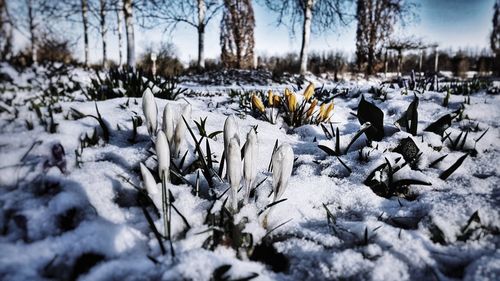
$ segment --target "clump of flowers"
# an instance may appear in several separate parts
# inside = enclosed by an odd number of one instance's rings
[[[269,90],[267,96],[262,98],[255,94],[251,96],[252,108],[255,114],[261,118],[273,124],[275,124],[278,118],[281,117],[285,123],[292,127],[298,127],[305,124],[319,124],[323,122],[329,122],[334,107],[334,103],[323,103],[318,107],[318,100],[314,98],[314,84],[310,83],[301,95],[294,93],[287,88],[285,90],[282,96]]]

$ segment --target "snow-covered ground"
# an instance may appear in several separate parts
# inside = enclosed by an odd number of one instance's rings
[[[361,136],[346,155],[340,157],[350,171],[334,156],[327,155],[317,144],[334,147],[334,140],[328,140],[320,126],[312,125],[290,128],[281,120],[274,124],[255,118],[238,107],[238,97],[230,98],[226,94],[190,96],[171,101],[156,99],[160,129],[163,110],[166,104],[172,104],[179,118],[182,107],[188,103],[192,106],[190,127],[198,139],[200,134],[194,122],[206,117],[206,133],[222,130],[227,116],[235,114],[239,128],[239,137],[243,144],[250,129],[257,125],[258,147],[258,186],[250,203],[241,205],[234,217],[234,227],[251,236],[250,246],[234,247],[234,240],[208,244],[217,227],[206,219],[209,214],[220,214],[230,184],[213,176],[215,194],[221,197],[214,201],[207,196],[207,184],[196,163],[185,174],[186,183],[167,184],[175,200],[171,220],[173,256],[169,242],[162,239],[166,253],[162,255],[162,249],[145,215],[149,214],[158,230],[162,233],[164,223],[153,205],[147,202],[141,207],[138,190],[143,186],[139,163],[144,163],[152,172],[156,172],[157,161],[154,145],[145,125],[137,127],[137,136],[133,136],[133,117],[138,116],[144,119],[141,98],[120,98],[97,102],[87,101],[79,90],[52,103],[52,123],[46,106],[39,107],[48,125],[41,125],[31,101],[40,102],[42,94],[32,80],[39,75],[31,72],[20,74],[5,65],[1,68],[12,77],[16,85],[4,83],[0,97],[0,280],[7,280],[189,280],[238,280],[249,277],[260,280],[498,280],[500,276],[500,179],[499,160],[500,96],[481,91],[470,96],[460,120],[455,119],[445,133],[450,133],[451,142],[423,129],[443,115],[458,110],[466,97],[452,94],[447,107],[441,106],[446,93],[427,91],[415,94],[419,97],[417,136],[412,135],[394,125],[414,98],[413,91],[387,88],[387,100],[374,99],[369,90],[377,81],[347,82],[341,85],[350,89],[348,94],[336,98],[331,123],[341,134],[341,147],[345,147],[361,126],[355,115],[362,96],[384,111],[385,138],[366,147],[366,136]],[[422,154],[416,163],[403,166],[394,176],[394,180],[417,179],[432,185],[411,185],[397,196],[380,197],[363,183],[373,170],[387,162],[393,167],[402,166],[402,155],[393,151],[405,138],[411,138]],[[282,197],[287,199],[258,215],[272,200],[272,173],[268,169],[276,140],[281,144],[290,144],[295,155],[292,176]],[[223,135],[208,139],[216,171],[224,148]],[[187,167],[197,159],[194,140],[186,133],[181,155],[188,151],[183,166]],[[96,106],[109,131],[109,142],[104,141],[104,133],[96,118],[77,116],[73,110],[97,117]],[[459,168],[444,181],[438,177],[468,151],[469,155]],[[67,84],[89,82],[89,73],[78,69],[72,71],[73,81],[62,80]],[[225,87],[207,86],[191,86],[197,92],[220,92]],[[90,140],[95,132],[99,139],[97,144],[82,148],[82,140],[86,135]],[[454,147],[456,137],[469,129],[468,138]],[[193,192],[198,174],[201,179],[199,195]],[[375,178],[384,180],[383,172],[377,172]],[[283,89],[288,85],[272,85],[273,89]],[[443,161],[430,165],[445,154]],[[205,137],[201,147],[206,155]],[[160,193],[152,201],[161,202]],[[267,89],[248,86],[244,89]],[[488,129],[483,138],[475,142]]]

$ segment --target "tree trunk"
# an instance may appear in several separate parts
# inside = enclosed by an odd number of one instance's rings
[[[205,21],[206,9],[205,0],[198,0],[198,61],[197,65],[199,69],[203,69],[205,68],[204,47],[205,25]]]
[[[439,54],[437,48],[435,50],[435,61],[434,72],[437,73],[438,71],[438,66]]]
[[[4,0],[0,0],[0,43],[1,47],[0,52],[0,59],[5,60],[9,59],[12,53],[13,29],[12,23],[8,11],[7,2]]]
[[[300,72],[301,74],[305,74],[307,70],[308,54],[310,35],[311,31],[312,13],[312,8],[314,4],[314,0],[307,0],[304,10],[303,34],[302,39],[302,43],[300,55]]]
[[[123,16],[122,7],[121,3],[118,3],[118,6],[116,10],[117,18],[117,25],[118,41],[118,45],[119,61],[118,65],[121,66],[123,62],[123,41],[122,28]]]
[[[33,63],[36,64],[37,62],[37,42],[35,31],[34,13],[32,0],[27,0],[28,12],[29,30],[30,34],[31,54]]]
[[[101,27],[102,47],[103,54],[102,63],[103,67],[106,68],[107,66],[106,37],[107,32],[106,19],[106,12],[107,6],[106,1],[108,0],[100,0],[100,21]]]
[[[88,60],[89,58],[89,47],[88,26],[88,17],[87,19],[88,5],[87,0],[81,0],[81,5],[82,19],[84,35],[84,65],[87,67],[89,64]]]
[[[124,3],[123,10],[124,14],[126,31],[127,45],[127,63],[129,67],[135,68],[135,47],[134,30],[133,13],[132,0],[124,0],[123,5]]]

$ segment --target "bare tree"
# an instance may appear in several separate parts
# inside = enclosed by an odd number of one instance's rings
[[[107,0],[100,0],[100,27],[102,43],[102,49],[103,53],[102,62],[103,67],[107,68],[107,59],[106,40],[106,36],[108,27],[106,24],[106,14],[108,7],[108,5]]]
[[[319,32],[328,31],[340,24],[347,24],[349,17],[347,13],[347,6],[348,1],[338,0],[263,0],[267,7],[273,11],[278,13],[278,25],[287,23],[293,35],[295,32],[295,27],[300,21],[302,28],[302,41],[300,53],[300,73],[304,74],[307,70],[308,57],[310,36],[312,32]]]
[[[222,7],[222,0],[146,0],[143,7],[145,18],[149,19],[146,25],[155,24],[153,25],[161,24],[166,26],[167,31],[172,31],[176,28],[178,24],[186,24],[196,29],[198,37],[198,55],[197,64],[198,68],[203,69],[205,66],[205,31],[208,24],[218,13]]]
[[[357,64],[359,69],[365,68],[365,73],[369,75],[375,73],[376,69],[375,61],[381,57],[383,46],[392,34],[396,23],[411,15],[410,13],[415,4],[409,2],[404,0],[357,0],[356,17],[357,21],[356,42],[356,56]]]
[[[28,13],[28,18],[29,32],[30,38],[31,54],[33,63],[37,64],[37,57],[36,53],[37,53],[36,49],[37,45],[37,40],[36,27],[37,25],[35,21],[35,11],[33,3],[33,0],[26,0],[26,2]]]
[[[424,45],[420,39],[406,38],[397,38],[399,39],[394,39],[389,41],[388,46],[387,44],[386,49],[391,50],[395,50],[397,53],[397,70],[398,76],[400,76],[402,71],[404,50],[405,51],[410,50],[416,50],[422,48]]]
[[[84,47],[84,65],[87,66],[89,65],[89,34],[88,29],[89,31],[88,16],[87,17],[88,9],[88,4],[87,0],[81,0],[81,12],[83,27]]]
[[[135,48],[134,29],[133,6],[132,0],[123,0],[123,11],[124,15],[126,32],[127,44],[127,63],[129,67],[135,67]]]
[[[8,6],[6,0],[0,0],[0,60],[7,60],[12,53],[13,30],[13,26],[9,12]]]
[[[496,0],[494,7],[494,13],[492,21],[493,27],[493,29],[490,36],[490,44],[491,48],[495,55],[494,62],[495,71],[497,75],[500,75],[500,0]]]
[[[492,21],[493,29],[490,36],[490,45],[493,52],[497,54],[500,52],[500,0],[496,0],[494,7],[494,13]]]
[[[254,66],[254,34],[255,20],[251,0],[224,0],[224,10],[221,25],[221,32],[220,36],[221,46],[221,61],[225,67],[244,69],[245,68],[250,68]]]

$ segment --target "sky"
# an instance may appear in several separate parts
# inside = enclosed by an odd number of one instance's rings
[[[447,49],[470,48],[478,50],[489,47],[489,36],[492,26],[493,6],[496,0],[411,0],[419,6],[416,10],[417,19],[403,27],[398,27],[398,34],[402,36],[420,38],[429,43],[438,43],[440,48]],[[254,1],[255,26],[255,51],[257,55],[277,55],[292,52],[298,53],[300,49],[300,25],[294,38],[287,27],[276,25],[277,15],[262,5],[262,1]],[[136,56],[140,55],[149,46],[156,48],[163,42],[168,41],[175,44],[178,56],[186,63],[197,58],[197,36],[196,29],[187,25],[179,24],[172,33],[167,33],[162,29],[144,30],[136,26]],[[310,50],[315,51],[340,50],[352,57],[355,49],[355,36],[356,22],[352,21],[348,26],[340,27],[321,34],[312,34]],[[220,15],[211,21],[206,31],[205,50],[207,58],[218,58],[220,54],[219,37],[219,31]],[[101,44],[95,31],[90,43],[91,48],[90,55],[91,61],[96,62],[101,59]],[[108,37],[108,53],[112,60],[118,60],[118,47],[116,34],[110,33]],[[83,57],[83,50],[81,42],[74,50],[78,57]]]

